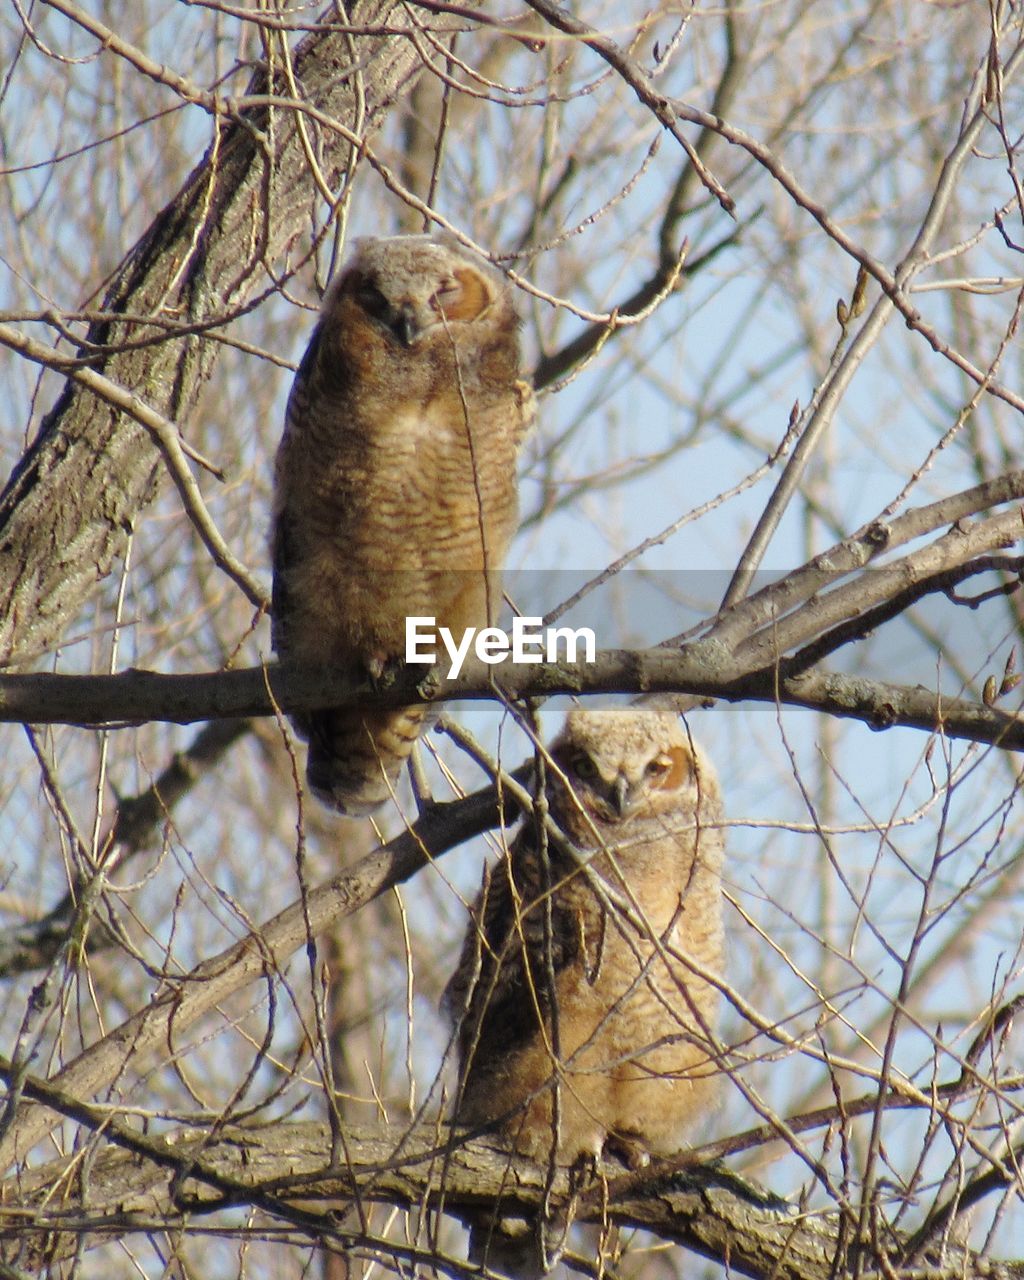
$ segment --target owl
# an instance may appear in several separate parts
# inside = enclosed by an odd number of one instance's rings
[[[276,462],[272,542],[273,566],[272,643],[282,662],[339,669],[376,680],[405,654],[406,617],[431,617],[454,634],[493,623],[498,607],[500,570],[517,522],[516,458],[533,419],[533,391],[520,377],[519,323],[506,281],[451,240],[419,235],[363,240],[326,292],[321,315],[295,378]],[[426,707],[327,709],[294,716],[295,729],[308,741],[307,775],[311,791],[340,812],[354,816],[370,813],[392,796],[403,765],[425,723]]]
[[[456,1028],[460,1067],[455,1119],[461,1126],[496,1128],[514,1150],[540,1161],[572,1165],[611,1150],[636,1168],[650,1156],[676,1153],[688,1132],[714,1105],[716,1078],[712,1046],[718,991],[701,973],[723,971],[723,941],[720,882],[723,854],[719,789],[714,770],[675,715],[652,706],[570,710],[563,732],[551,746],[546,780],[549,811],[558,832],[543,832],[529,819],[503,859],[485,875],[455,973],[443,1001]],[[470,1258],[522,1274],[544,1270],[508,1263],[509,1250],[479,1224],[471,1230]]]

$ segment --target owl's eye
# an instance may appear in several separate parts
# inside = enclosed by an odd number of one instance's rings
[[[581,754],[571,759],[570,768],[577,778],[584,782],[589,782],[595,779],[598,773],[597,768],[592,759],[587,754]]]
[[[649,778],[657,778],[664,777],[672,767],[673,761],[665,756],[659,756],[651,760],[646,767],[646,773]]]
[[[364,283],[358,289],[356,295],[360,303],[369,315],[380,319],[389,313],[390,305],[382,291],[372,284]]]

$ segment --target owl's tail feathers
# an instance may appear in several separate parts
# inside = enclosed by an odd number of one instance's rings
[[[512,1280],[542,1280],[557,1265],[563,1249],[567,1225],[546,1219],[540,1213],[532,1221],[484,1214],[470,1223],[467,1257],[469,1262],[486,1267],[487,1272],[508,1277]]]
[[[348,816],[356,817],[368,815],[393,798],[403,766],[425,726],[430,709],[426,705],[378,710],[353,708],[311,713],[297,727],[308,739],[307,778],[310,789],[325,804]]]

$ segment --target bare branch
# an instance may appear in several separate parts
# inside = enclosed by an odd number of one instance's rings
[[[583,695],[600,693],[687,694],[703,699],[781,703],[858,719],[879,730],[900,725],[1018,750],[1024,747],[1024,719],[966,699],[945,697],[920,687],[827,673],[781,677],[777,665],[741,672],[716,640],[693,642],[682,650],[600,651],[593,663],[545,663],[528,667],[509,663],[496,667],[468,658],[459,676],[436,685],[403,679],[382,693],[341,673],[291,671],[278,666],[189,675],[170,675],[134,670],[113,676],[0,675],[0,721],[118,727],[146,721],[188,723],[215,718],[273,715],[276,707],[287,712],[350,705],[399,706],[424,701],[494,698],[496,682],[504,700],[565,694]]]
[[[185,1226],[186,1215],[209,1214],[222,1207],[252,1204],[302,1234],[347,1245],[376,1244],[385,1255],[402,1247],[370,1240],[335,1211],[354,1199],[416,1209],[436,1203],[455,1213],[498,1203],[505,1214],[537,1215],[547,1197],[553,1206],[572,1202],[577,1221],[646,1229],[751,1277],[775,1276],[780,1280],[830,1280],[842,1255],[842,1236],[832,1216],[808,1214],[720,1166],[701,1165],[692,1155],[684,1167],[666,1162],[641,1173],[622,1175],[621,1166],[604,1165],[599,1183],[581,1196],[564,1169],[555,1176],[484,1138],[465,1141],[434,1120],[412,1130],[402,1127],[349,1128],[345,1136],[345,1164],[339,1168],[324,1166],[331,1135],[325,1123],[281,1124],[225,1130],[214,1139],[187,1131],[153,1139],[126,1128],[104,1108],[85,1106],[54,1088],[29,1081],[26,1093],[100,1133],[121,1149],[104,1152],[90,1163],[87,1198],[80,1206],[70,1197],[53,1207],[52,1188],[65,1182],[63,1162],[26,1173],[17,1188],[5,1187],[17,1217],[11,1227],[0,1226],[0,1239],[25,1241],[31,1230],[52,1259],[69,1256],[83,1236],[91,1246],[130,1231]],[[922,1257],[930,1280],[1020,1280],[1024,1263],[997,1263],[964,1249]],[[898,1259],[904,1241],[897,1235],[889,1242],[892,1260]]]
[[[279,971],[296,950],[381,894],[405,880],[441,853],[496,823],[498,810],[498,788],[490,787],[465,800],[436,805],[414,827],[361,860],[355,868],[314,889],[262,926],[255,939],[248,936],[221,954],[202,963],[181,981],[168,979],[145,1007],[91,1046],[51,1079],[52,1086],[84,1101],[129,1070],[137,1070],[144,1059],[173,1034],[178,1036],[228,996],[267,971],[267,966]],[[15,1120],[0,1147],[0,1168],[8,1168],[12,1161],[35,1146],[55,1124],[52,1114],[34,1109]]]
[[[121,800],[110,830],[104,841],[104,848],[112,853],[112,860],[105,864],[102,874],[107,875],[150,845],[166,822],[175,805],[219,760],[229,748],[250,731],[251,725],[244,718],[209,722],[198,734],[188,749],[177,754],[150,787],[139,795]],[[66,943],[74,926],[81,895],[80,889],[66,894],[56,906],[39,919],[6,928],[0,934],[0,978],[43,968],[51,962]],[[113,944],[113,937],[95,920],[87,935],[86,951]]]

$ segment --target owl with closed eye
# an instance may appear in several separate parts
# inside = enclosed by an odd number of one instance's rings
[[[716,1089],[714,1037],[719,992],[711,979],[723,971],[721,888],[723,845],[719,786],[712,767],[677,716],[654,705],[570,710],[564,729],[550,747],[545,774],[551,824],[545,829],[529,818],[504,858],[488,872],[471,916],[459,963],[445,993],[446,1010],[455,1025],[460,1069],[455,1121],[472,1129],[495,1128],[518,1153],[567,1165],[613,1150],[633,1165],[678,1151],[698,1121],[713,1108]],[[471,1232],[471,1258],[485,1260],[481,1239],[498,1239],[477,1222]],[[494,1265],[509,1269],[495,1243]]]
[[[516,458],[533,418],[533,391],[520,376],[519,323],[506,280],[452,240],[420,235],[364,239],[326,292],[321,314],[295,378],[276,462],[272,542],[273,566],[272,640],[281,661],[307,667],[340,669],[375,679],[404,656],[407,617],[431,617],[454,634],[494,623],[498,607],[500,570],[517,522]],[[312,791],[331,807],[351,816],[370,813],[393,796],[400,771],[425,723],[425,706],[393,709],[327,708],[292,717],[299,735],[308,740],[307,776]]]

